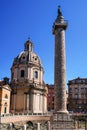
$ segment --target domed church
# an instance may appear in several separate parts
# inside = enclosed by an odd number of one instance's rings
[[[25,42],[24,47],[24,51],[19,54],[16,58],[14,58],[13,64],[11,68],[11,87],[12,91],[11,98],[11,112],[14,113],[21,113],[19,112],[28,113],[46,113],[47,111],[47,87],[44,81],[43,80],[43,76],[44,72],[40,58],[33,52],[33,44],[29,39]]]

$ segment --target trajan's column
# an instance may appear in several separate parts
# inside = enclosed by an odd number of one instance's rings
[[[55,36],[55,58],[54,75],[55,76],[54,79],[55,88],[54,86],[55,100],[54,102],[55,112],[62,114],[64,114],[68,113],[66,106],[66,61],[65,46],[65,32],[68,24],[64,19],[64,18],[60,9],[60,6],[58,6],[58,15],[54,23],[53,28],[53,33]]]

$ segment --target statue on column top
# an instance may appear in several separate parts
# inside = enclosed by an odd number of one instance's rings
[[[58,9],[58,16],[62,16],[62,13],[60,8],[61,8],[59,4]]]

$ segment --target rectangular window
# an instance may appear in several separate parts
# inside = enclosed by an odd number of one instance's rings
[[[36,78],[37,80],[38,76],[38,72],[36,70],[34,73],[34,78]]]
[[[82,93],[81,98],[84,99],[84,94],[83,95]]]
[[[84,88],[81,88],[81,92],[84,92]]]
[[[74,88],[74,92],[77,93],[78,92],[78,88]]]
[[[85,88],[85,92],[87,92],[87,88]]]
[[[76,100],[78,97],[78,95],[76,93],[75,96]]]
[[[24,70],[21,70],[21,77],[24,77]]]

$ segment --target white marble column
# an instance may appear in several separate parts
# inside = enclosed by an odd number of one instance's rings
[[[36,94],[33,94],[33,112],[36,111],[37,107],[37,98]]]
[[[29,94],[27,94],[27,111],[29,111]]]
[[[45,113],[46,111],[46,98],[44,94],[43,98],[44,106],[43,104],[44,110]]]
[[[42,111],[44,114],[44,95],[42,95]]]
[[[45,95],[45,112],[47,112],[47,97],[46,96],[48,95]]]
[[[42,95],[40,93],[39,98],[39,110],[42,111]]]
[[[37,112],[39,112],[39,96],[41,95],[37,94],[36,97],[37,95],[37,102],[36,100],[37,104]]]
[[[33,107],[32,106],[33,114],[35,109],[35,104],[34,99],[35,101],[35,95],[33,93],[32,97],[33,97],[32,101]]]
[[[24,94],[24,112],[26,108],[26,94]]]

